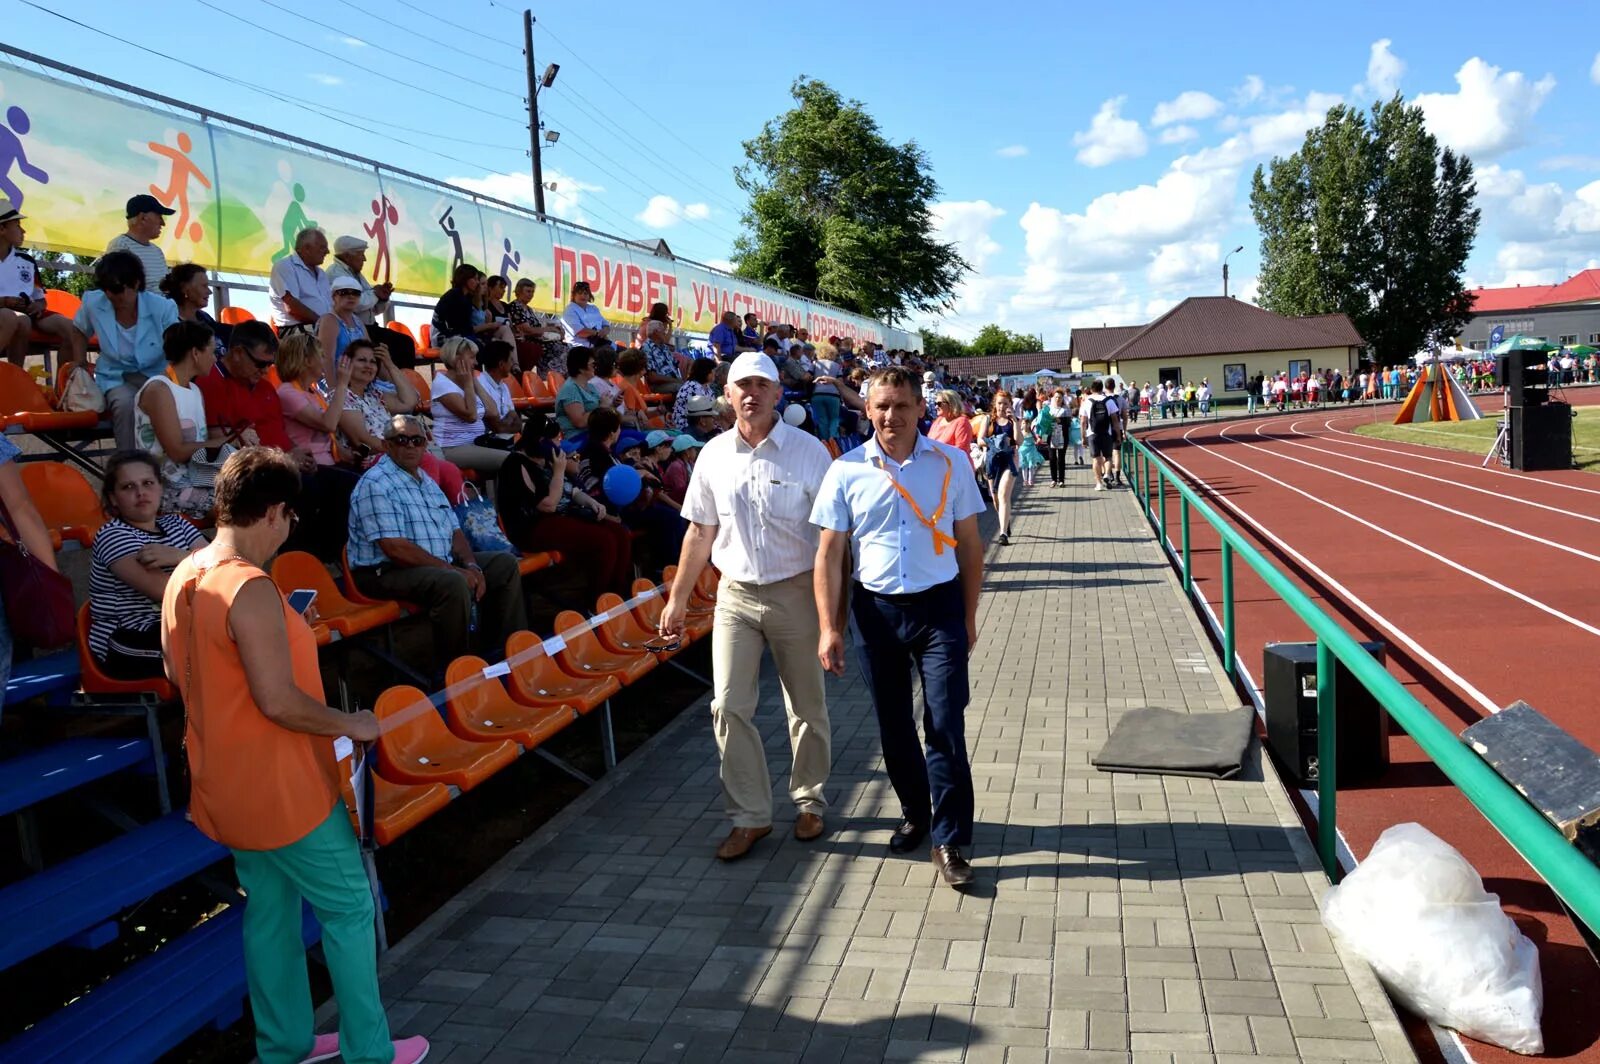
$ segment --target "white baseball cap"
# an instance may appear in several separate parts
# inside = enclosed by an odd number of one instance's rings
[[[362,291],[362,284],[351,275],[341,275],[332,279],[330,286],[330,291],[335,292],[343,290]]]
[[[762,377],[777,384],[779,378],[777,369],[771,358],[761,352],[749,351],[739,355],[732,363],[728,378],[729,382],[735,382],[751,377]]]

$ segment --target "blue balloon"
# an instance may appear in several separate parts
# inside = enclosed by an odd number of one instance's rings
[[[617,507],[627,506],[637,499],[642,489],[642,482],[639,473],[631,466],[616,463],[605,474],[602,481],[602,487],[607,500]]]

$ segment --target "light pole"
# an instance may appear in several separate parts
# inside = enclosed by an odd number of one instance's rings
[[[1225,256],[1222,267],[1223,289],[1223,295],[1226,299],[1228,295],[1229,268],[1227,259],[1233,254],[1243,250],[1242,244],[1231,251]]]
[[[525,58],[528,89],[529,126],[533,181],[536,212],[542,221],[545,214],[544,192],[545,186],[542,177],[540,130],[537,101],[539,91],[552,85],[559,70],[559,64],[550,63],[541,77],[536,77],[532,34],[533,18],[531,10],[525,10],[523,19],[524,27]],[[548,135],[544,138],[553,144],[560,134]]]

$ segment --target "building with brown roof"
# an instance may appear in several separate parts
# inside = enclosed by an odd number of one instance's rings
[[[1523,285],[1500,288],[1480,288],[1469,291],[1474,300],[1472,313],[1459,338],[1464,347],[1481,351],[1487,348],[1490,335],[1496,327],[1502,328],[1505,336],[1520,334],[1539,337],[1566,346],[1581,343],[1600,346],[1600,268],[1584,270],[1557,285]]]
[[[1039,352],[953,358],[938,362],[950,373],[966,377],[986,377],[992,375],[1008,375],[1028,373],[1043,369],[1067,372],[1072,369],[1071,360],[1072,352],[1068,350],[1052,350]]]
[[[1111,373],[1139,382],[1165,380],[1199,383],[1207,378],[1218,398],[1243,397],[1247,380],[1254,375],[1337,369],[1347,374],[1357,366],[1364,340],[1344,313],[1292,318],[1274,313],[1247,302],[1222,296],[1189,297],[1154,321],[1138,329],[1107,354]]]

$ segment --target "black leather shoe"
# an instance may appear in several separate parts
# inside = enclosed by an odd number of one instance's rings
[[[953,846],[935,846],[932,850],[932,860],[945,883],[957,889],[971,885],[975,877],[971,866],[961,853],[958,847]]]
[[[889,842],[889,848],[893,853],[900,854],[912,853],[919,849],[926,836],[927,829],[906,819],[894,831]]]

